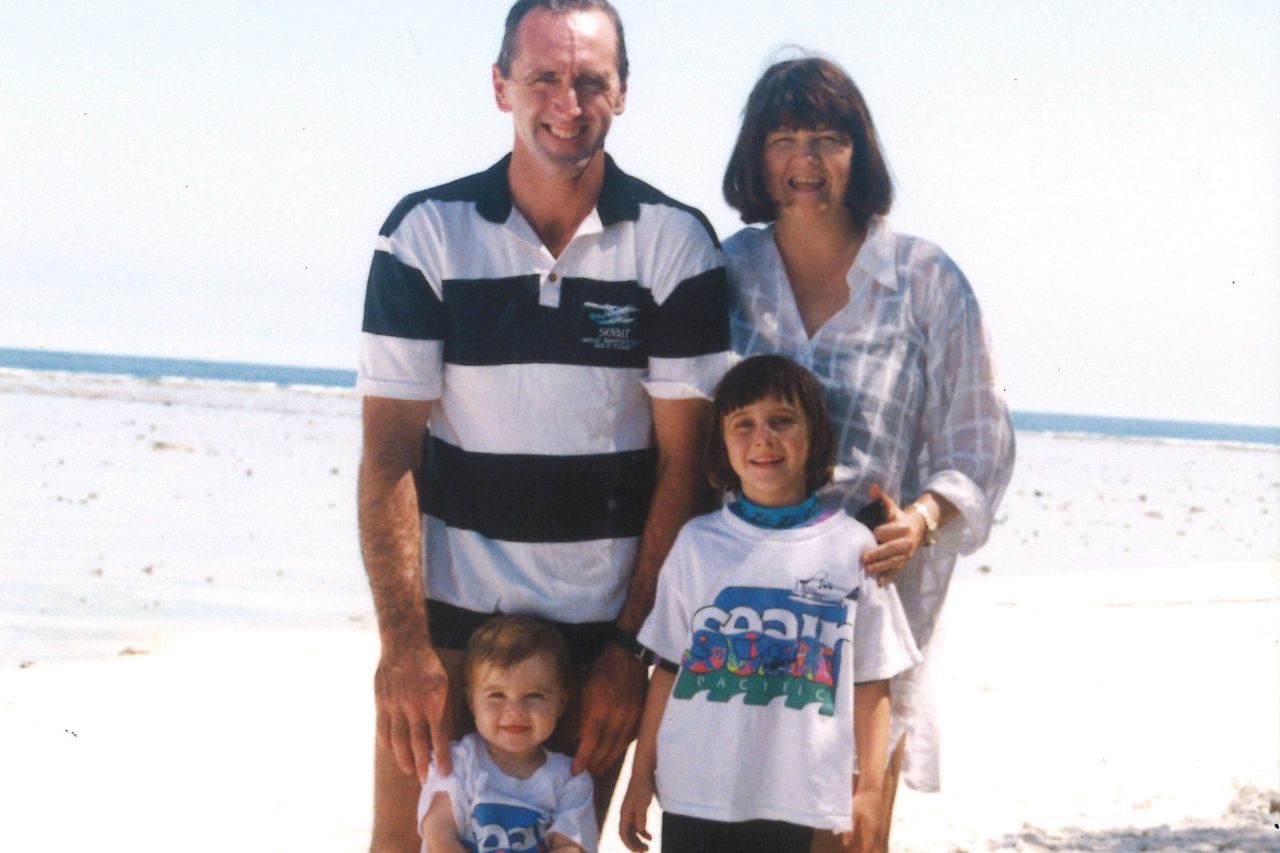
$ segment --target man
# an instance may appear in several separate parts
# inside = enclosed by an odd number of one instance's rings
[[[492,82],[498,107],[514,119],[514,150],[489,170],[404,199],[380,232],[369,281],[358,386],[363,396],[364,446],[359,486],[361,544],[378,616],[382,651],[375,679],[377,726],[374,849],[418,850],[414,814],[420,781],[433,754],[446,773],[459,689],[461,650],[473,627],[496,612],[535,613],[559,622],[585,673],[578,707],[562,744],[577,742],[573,770],[593,773],[601,821],[623,754],[637,727],[646,680],[634,638],[652,603],[658,569],[681,524],[694,512],[700,489],[699,454],[708,396],[727,363],[727,290],[719,247],[704,218],[620,171],[602,150],[611,122],[625,107],[627,64],[622,25],[608,0],[519,0],[511,10]]]

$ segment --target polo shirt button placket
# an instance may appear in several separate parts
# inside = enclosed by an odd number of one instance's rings
[[[548,272],[543,273],[539,297],[539,305],[550,308],[558,308],[560,303],[560,287],[561,277],[554,269]]]

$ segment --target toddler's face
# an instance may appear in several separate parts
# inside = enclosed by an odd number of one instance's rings
[[[743,494],[747,499],[764,506],[786,506],[802,502],[806,496],[806,480],[805,471],[809,449],[809,425],[802,410],[789,402],[770,396],[730,413],[723,418],[722,429],[729,463],[741,481]]]
[[[468,697],[477,729],[492,751],[498,750],[514,758],[524,757],[535,751],[552,733],[567,700],[555,663],[549,655],[538,654],[510,667],[481,664],[477,667]]]

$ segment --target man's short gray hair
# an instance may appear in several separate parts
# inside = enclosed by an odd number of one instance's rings
[[[629,71],[623,26],[618,12],[608,0],[519,0],[512,7],[507,15],[502,43],[496,64],[504,78],[510,78],[511,67],[516,51],[516,33],[520,23],[529,12],[536,8],[544,8],[557,14],[573,11],[599,10],[605,13],[613,24],[617,38],[617,70],[620,82],[625,84]]]

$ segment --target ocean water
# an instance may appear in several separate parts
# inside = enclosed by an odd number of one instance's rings
[[[175,378],[259,383],[264,382],[287,386],[305,385],[328,387],[354,387],[356,371],[330,368],[312,368],[244,363],[93,354],[46,350],[0,349],[0,367],[49,372],[65,372],[128,376],[141,379]]]
[[[41,372],[67,372],[126,376],[145,380],[169,378],[276,384],[282,386],[354,387],[355,370],[129,356],[108,355],[42,350],[0,348],[0,367]],[[1131,438],[1145,438],[1280,445],[1280,427],[1082,415],[1041,412],[1014,411],[1014,426],[1021,431]]]

